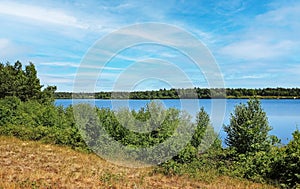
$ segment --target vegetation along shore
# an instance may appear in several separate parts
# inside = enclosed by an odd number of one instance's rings
[[[245,104],[238,104],[231,115],[229,124],[224,126],[224,130],[227,134],[225,141],[226,147],[221,146],[222,141],[214,131],[209,116],[203,108],[199,110],[195,122],[175,108],[164,109],[157,103],[151,102],[144,108],[137,111],[125,110],[115,111],[108,109],[102,109],[84,104],[69,107],[55,106],[54,101],[56,87],[52,86],[44,87],[40,84],[34,64],[27,65],[23,71],[21,62],[17,62],[13,65],[7,64],[0,64],[1,91],[0,104],[0,130],[1,140],[0,187],[7,188],[70,188],[74,187],[115,188],[130,188],[134,187],[151,188],[157,187],[164,188],[237,188],[295,188],[300,187],[300,130],[294,131],[293,137],[287,145],[281,144],[277,137],[269,134],[272,129],[258,99],[251,99]],[[178,134],[176,128],[184,121],[196,127],[193,135],[182,150],[170,160],[161,163],[155,167],[138,170],[120,167],[111,164],[94,155],[92,149],[103,149],[107,147],[105,143],[97,140],[99,136],[98,129],[105,129],[111,138],[134,150],[151,147],[167,140],[170,136]],[[159,122],[160,126],[148,133],[141,133],[130,130],[121,123],[117,116],[136,127],[142,122],[149,124]],[[90,116],[84,123],[76,122],[73,110],[81,106],[95,111],[98,122]],[[140,156],[133,152],[130,157],[140,161],[151,157]],[[151,116],[150,110],[165,118],[160,122],[161,116]],[[185,128],[179,132],[189,132],[189,128]],[[113,153],[114,149],[106,149],[108,153]],[[89,130],[94,132],[81,132]],[[286,89],[282,91],[290,91]]]

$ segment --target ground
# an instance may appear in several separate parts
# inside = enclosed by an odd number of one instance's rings
[[[18,139],[9,137],[0,137],[0,188],[10,189],[11,188],[193,188],[226,189],[232,188],[236,189],[257,188],[275,188],[271,186],[255,183],[248,181],[223,176],[215,178],[213,181],[206,181],[204,172],[203,179],[196,180],[185,176],[166,176],[158,173],[154,173],[153,168],[136,169],[121,167],[107,162],[100,158],[94,154],[88,154],[75,151],[67,147],[63,147],[54,145],[43,144],[39,142],[27,141],[22,141]]]

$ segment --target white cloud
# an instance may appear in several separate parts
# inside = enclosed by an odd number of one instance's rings
[[[68,76],[55,75],[47,74],[39,74],[39,77],[42,83],[46,85],[52,85],[63,84],[67,84],[72,85],[74,81],[74,79],[72,77]]]
[[[11,48],[12,45],[8,39],[1,39],[0,37],[0,54],[1,56],[5,56],[5,55],[7,52],[7,48]]]
[[[3,49],[10,44],[10,41],[7,39],[0,39],[0,49],[2,50]]]
[[[253,75],[245,75],[240,78],[243,79],[258,79],[263,78],[269,75],[265,74],[255,74]]]
[[[114,89],[119,90],[130,90],[140,83],[144,81],[149,79],[158,81],[164,83],[168,83],[168,85],[174,88],[188,87],[193,88],[193,82],[191,78],[187,75],[179,68],[173,64],[169,62],[163,60],[157,59],[148,59],[134,64],[129,67],[117,77],[114,83],[113,82]],[[148,86],[143,86],[146,88]]]
[[[252,22],[246,22],[245,29],[240,34],[234,33],[234,35],[231,35],[232,42],[221,48],[219,52],[222,55],[228,56],[232,58],[246,60],[251,61],[255,60],[262,59],[272,60],[280,58],[286,59],[290,57],[294,54],[299,54],[300,36],[299,37],[300,24],[299,20],[300,14],[300,3],[292,5],[283,5],[267,12],[256,16]]]
[[[288,65],[290,64],[283,66],[285,67],[276,68],[272,68],[268,70],[272,73],[282,73],[280,74],[289,73],[291,76],[291,74],[296,75],[294,76],[299,76],[300,72],[300,62],[296,62],[299,64],[292,65]],[[297,77],[298,80],[299,77]]]
[[[66,13],[62,11],[37,6],[21,4],[22,3],[8,2],[2,2],[0,8],[0,14],[4,14],[23,18],[28,19],[36,20],[36,21],[48,23],[74,27],[79,28],[85,29],[88,28],[88,25],[79,22],[77,18]]]
[[[255,40],[244,40],[242,41],[236,42],[228,45],[221,49],[220,53],[233,57],[241,59],[249,60],[264,59],[274,58],[289,54],[291,49],[297,45],[294,42],[290,41],[281,41],[273,43],[274,42]]]
[[[11,57],[17,58],[18,56],[26,51],[29,51],[25,47],[16,45],[8,39],[4,38],[0,38],[0,57],[4,59],[11,59]]]
[[[257,18],[259,21],[270,24],[271,25],[275,24],[277,26],[285,26],[300,27],[299,16],[300,18],[300,6],[299,1],[298,3],[292,4],[288,4],[287,6],[283,6],[279,8],[272,10],[264,14],[258,15]]]
[[[95,65],[97,64],[93,65],[86,65],[82,64],[82,66],[80,63],[66,62],[43,62],[39,64],[42,65],[46,66],[61,67],[69,67],[80,68],[78,67],[83,68],[85,68],[106,70],[114,70],[119,71],[123,70],[123,68],[111,67],[108,66],[100,68],[102,67],[100,66]]]
[[[48,66],[53,66],[57,67],[55,66],[64,67],[75,67],[75,68],[79,67],[79,64],[74,63],[70,62],[43,62],[38,64]]]

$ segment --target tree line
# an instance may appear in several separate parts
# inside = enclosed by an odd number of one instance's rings
[[[197,98],[201,99],[222,98],[233,98],[237,99],[242,98],[254,98],[291,99],[296,99],[300,98],[300,88],[281,88],[276,88],[249,89],[243,88],[231,88],[221,89],[215,88],[209,89],[209,88],[179,89],[163,89],[147,91],[121,92],[106,92],[84,93],[58,92],[55,93],[55,99],[70,99],[75,98],[80,99],[85,98],[108,99],[193,99]]]

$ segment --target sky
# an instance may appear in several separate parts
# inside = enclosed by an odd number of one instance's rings
[[[102,39],[123,28],[138,24],[153,23],[158,23],[180,28],[200,41],[212,55],[222,75],[225,87],[236,88],[293,87],[300,87],[300,1],[294,0],[223,0],[139,1],[123,0],[111,1],[91,0],[81,1],[69,0],[57,1],[53,0],[37,1],[33,0],[23,1],[0,1],[0,62],[4,63],[8,62],[12,63],[19,60],[25,65],[32,61],[35,65],[41,82],[44,86],[53,85],[57,86],[58,91],[73,91],[76,78],[94,75],[96,80],[93,84],[94,90],[99,91],[124,90],[151,90],[163,88],[214,87],[209,84],[206,73],[194,64],[192,60],[178,49],[166,45],[149,43],[130,45],[121,51],[116,52],[108,62],[97,62],[102,66],[92,65],[84,72],[79,73],[80,68],[88,67],[85,63],[86,57],[97,43],[101,43]],[[154,36],[163,36],[162,40],[175,39],[181,42],[186,42],[186,46],[190,45],[183,35],[170,33],[158,34],[159,29],[149,27],[147,31]],[[107,48],[109,49],[119,42],[130,42],[127,38],[114,38]],[[133,35],[141,35],[138,31]]]

